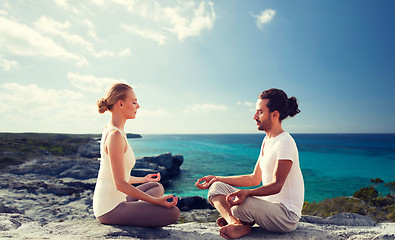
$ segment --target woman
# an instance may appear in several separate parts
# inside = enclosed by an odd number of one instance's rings
[[[101,162],[98,176],[93,199],[93,206],[94,214],[98,221],[105,224],[130,225],[148,227],[160,227],[175,223],[178,219],[180,212],[176,206],[177,202],[177,197],[173,196],[164,196],[164,187],[158,182],[160,179],[160,174],[150,174],[144,177],[134,177],[129,175],[135,163],[135,157],[132,148],[128,143],[124,131],[124,127],[127,119],[134,119],[138,108],[140,108],[135,94],[133,90],[128,84],[118,83],[109,87],[106,92],[105,97],[97,101],[98,109],[101,114],[108,110],[111,114],[111,120],[104,130],[102,135],[100,148],[101,154]],[[130,185],[138,183],[143,183],[136,187]]]

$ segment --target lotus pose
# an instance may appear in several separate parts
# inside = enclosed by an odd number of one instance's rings
[[[301,216],[301,211],[304,200],[304,183],[299,164],[298,151],[295,142],[289,133],[285,132],[282,127],[282,121],[289,116],[293,117],[300,111],[295,97],[288,98],[284,91],[277,89],[270,89],[263,92],[259,97],[256,104],[256,111],[254,117],[259,130],[265,131],[266,135],[262,143],[260,154],[252,174],[246,175],[222,177],[209,175],[198,180],[195,185],[200,189],[209,189],[208,198],[211,204],[218,210],[222,217],[216,220],[220,228],[220,235],[226,238],[238,238],[250,233],[255,223],[267,231],[288,232],[295,230]],[[247,187],[258,186],[261,182],[263,186],[253,189],[238,189],[234,187]]]
[[[94,193],[93,202],[93,208],[94,214],[98,221],[105,224],[130,225],[149,227],[160,227],[175,223],[178,219],[180,212],[176,206],[177,202],[177,197],[173,196],[164,196],[164,188],[159,182],[160,178],[160,174],[149,174],[144,177],[136,177],[130,176],[131,170],[135,163],[135,157],[132,149],[127,140],[124,130],[126,120],[135,118],[137,111],[140,107],[133,89],[127,84],[118,83],[111,86],[107,89],[105,96],[97,101],[98,109],[101,114],[108,110],[111,114],[111,120],[105,128],[102,135],[100,147],[101,157],[100,167]],[[130,185],[143,183],[136,187]]]

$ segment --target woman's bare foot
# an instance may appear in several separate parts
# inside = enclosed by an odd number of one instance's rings
[[[225,238],[228,239],[232,239],[239,238],[246,235],[250,234],[252,229],[252,226],[248,225],[238,224],[229,224],[220,228],[220,235]]]
[[[224,219],[226,218],[220,217],[216,220],[217,225],[220,227],[222,227],[228,225],[228,222]]]

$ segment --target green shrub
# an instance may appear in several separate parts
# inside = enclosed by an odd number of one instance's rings
[[[360,199],[365,201],[369,203],[372,203],[374,199],[378,196],[378,193],[373,186],[368,187],[362,188],[354,193],[353,196]]]

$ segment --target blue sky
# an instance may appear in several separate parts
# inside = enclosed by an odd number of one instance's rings
[[[135,120],[127,122],[126,131],[137,133],[257,133],[253,117],[257,97],[262,91],[273,87],[282,89],[298,99],[301,111],[295,118],[284,120],[284,129],[292,133],[395,133],[394,91],[395,87],[395,2],[389,0],[379,1],[246,1],[239,0],[219,1],[156,1],[90,0],[84,1],[48,0],[32,1],[11,0],[0,2],[0,132],[37,132],[100,133],[110,114],[99,115],[96,108],[96,100],[103,96],[107,86],[114,82],[126,82],[133,86],[141,106]]]

